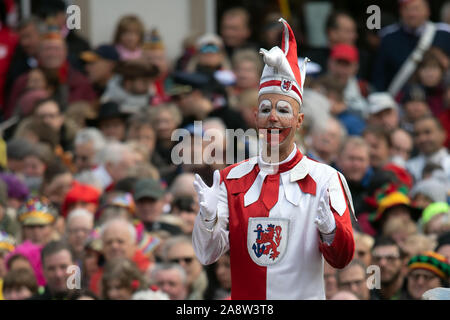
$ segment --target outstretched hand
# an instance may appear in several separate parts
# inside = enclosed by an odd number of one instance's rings
[[[220,174],[218,170],[214,170],[213,185],[210,187],[207,186],[198,174],[195,175],[194,187],[197,193],[199,198],[200,212],[203,217],[206,221],[210,221],[216,218],[217,207],[219,199],[220,179]]]

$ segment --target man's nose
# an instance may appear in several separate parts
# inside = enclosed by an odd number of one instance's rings
[[[276,113],[276,110],[274,109],[272,109],[269,116],[269,121],[273,122],[277,122],[278,121],[278,117]]]

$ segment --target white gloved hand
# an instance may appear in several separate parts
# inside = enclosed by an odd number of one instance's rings
[[[213,185],[210,187],[207,186],[198,174],[195,175],[194,187],[197,193],[199,198],[200,212],[205,222],[209,222],[214,221],[217,217],[217,209],[219,198],[220,186],[219,188],[220,180],[220,174],[218,170],[214,170]]]
[[[326,235],[333,233],[336,227],[335,219],[330,207],[329,193],[327,189],[324,197],[320,201],[318,208],[318,212],[314,222],[321,233]]]

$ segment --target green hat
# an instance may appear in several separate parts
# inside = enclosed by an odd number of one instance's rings
[[[138,201],[144,198],[160,199],[164,194],[164,192],[161,185],[158,180],[152,179],[147,178],[145,179],[141,179],[136,182],[134,190],[134,201]]]
[[[436,202],[428,205],[424,210],[422,214],[421,221],[423,225],[427,224],[433,217],[439,214],[449,212],[450,208],[450,206],[445,202]]]

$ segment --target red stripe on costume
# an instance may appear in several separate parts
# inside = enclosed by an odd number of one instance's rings
[[[281,81],[279,80],[270,80],[261,84],[259,88],[260,89],[271,86],[281,86]],[[302,102],[303,100],[302,95],[298,89],[293,83],[291,89],[296,92],[299,96]]]
[[[267,269],[254,263],[247,250],[247,237],[248,221],[249,217],[268,217],[269,213],[262,203],[258,201],[244,209],[244,195],[251,186],[260,169],[256,166],[251,172],[242,178],[229,180],[225,178],[229,171],[227,168],[220,172],[226,184],[229,210],[229,230],[230,252],[230,262],[232,283],[231,300],[266,300],[266,287]]]
[[[303,193],[306,193],[310,194],[314,196],[316,195],[316,183],[312,177],[308,174],[302,179],[297,181],[298,184]]]
[[[289,46],[288,51],[286,55],[286,57],[290,65],[299,86],[301,86],[301,78],[298,63],[297,45],[295,37],[293,32],[290,26],[287,22],[283,22],[284,26],[283,30],[282,47],[283,53],[285,50],[285,45],[284,41],[286,36],[285,33],[286,29],[285,28],[287,28],[288,32],[288,38]]]
[[[338,174],[341,190],[346,200],[346,209],[343,215],[341,217],[329,203],[334,216],[336,224],[336,231],[334,239],[331,245],[321,242],[320,241],[319,248],[325,259],[332,267],[341,269],[348,265],[353,258],[355,249],[355,245],[353,236],[353,232],[348,204],[348,199],[344,191],[339,175]]]

